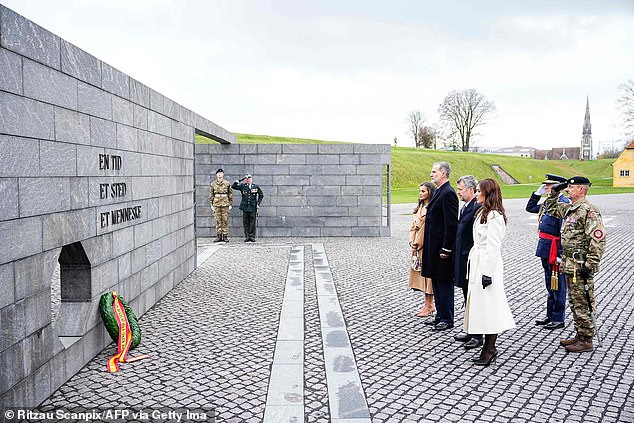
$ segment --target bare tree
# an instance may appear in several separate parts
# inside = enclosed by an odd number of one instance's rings
[[[480,93],[476,89],[452,90],[440,105],[438,111],[440,116],[440,120],[447,124],[451,132],[449,138],[453,138],[460,142],[460,148],[464,151],[468,151],[471,139],[475,134],[474,129],[486,123],[486,118],[496,110],[494,103],[488,100]]]
[[[429,126],[421,126],[419,133],[419,139],[422,147],[432,149],[430,148],[435,148],[436,140],[436,132],[434,128]]]
[[[625,134],[629,136],[634,134],[634,80],[629,79],[626,83],[619,85],[620,96],[617,100],[617,105],[620,110],[622,115]]]
[[[417,148],[421,147],[420,132],[425,120],[422,113],[418,110],[414,110],[416,111],[411,111],[408,115],[408,122],[409,132],[412,136],[414,140],[415,147]]]

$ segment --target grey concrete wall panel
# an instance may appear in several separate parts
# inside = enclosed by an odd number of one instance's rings
[[[239,144],[239,150],[240,154],[258,154],[258,145],[256,144]]]
[[[246,155],[244,156],[240,155],[230,156],[238,159],[234,160],[249,165],[261,164],[270,165],[275,165],[277,162],[277,156],[272,154],[262,154],[260,155]],[[218,156],[215,160],[216,164],[221,164],[218,162],[224,161],[224,157],[229,157],[227,156]],[[305,165],[305,155],[303,159]],[[291,164],[286,161],[285,164]]]
[[[133,111],[134,109],[134,126],[138,128],[148,130],[148,109],[137,104],[134,104]]]
[[[352,165],[359,164],[360,162],[360,158],[366,157],[367,156],[362,156],[351,154],[342,154],[340,157],[340,165]]]
[[[0,48],[0,68],[3,72],[0,72],[0,90],[7,91],[16,94],[23,94],[22,61],[20,56],[7,50]]]
[[[78,111],[105,119],[112,120],[112,94],[82,82],[78,82]]]
[[[3,166],[0,166],[0,177],[21,176],[40,176],[40,171],[39,167],[40,159],[40,145],[39,141],[31,139],[14,137],[8,137],[4,135],[0,135],[0,162]]]
[[[311,165],[315,164],[332,165],[339,165],[339,155],[325,154],[320,154],[318,155],[307,155],[306,160],[306,164]]]
[[[90,118],[88,115],[64,108],[56,107],[54,110],[54,118],[55,140],[65,142],[79,144],[91,144],[91,133]]]
[[[154,90],[150,88],[150,104],[149,108],[152,110],[161,114],[164,114],[164,107],[165,97],[161,94]]]
[[[30,99],[0,91],[0,134],[6,134],[36,138],[47,139],[54,139],[54,119],[53,106]]]
[[[306,154],[314,154],[318,153],[318,149],[317,144],[282,144],[282,153],[295,154],[301,153]]]
[[[70,184],[71,206],[72,209],[79,209],[84,208],[89,206],[89,182],[88,178],[79,178],[70,178]]]
[[[148,130],[171,138],[171,119],[154,111],[150,110],[148,113]]]
[[[28,20],[22,16],[5,7],[0,4],[0,46],[7,49],[56,69],[60,70],[60,38],[36,24]]]
[[[122,98],[113,95],[112,99],[113,121],[119,123],[132,126],[135,125],[134,118],[134,103]]]
[[[77,79],[98,87],[102,87],[102,68],[100,60],[65,40],[61,40],[61,71]]]
[[[120,150],[126,150],[137,151],[139,148],[137,129],[133,127],[120,124],[116,124],[116,147]]]
[[[20,216],[25,217],[50,213],[54,213],[60,211],[70,209],[70,187],[68,178],[20,178],[19,183],[19,202]]]
[[[77,171],[76,160],[76,145],[49,141],[40,141],[40,176],[75,176]]]
[[[335,154],[339,155],[352,154],[354,153],[354,144],[317,144],[319,154]]]
[[[95,236],[97,231],[97,217],[93,208],[63,212],[45,215],[42,219],[43,227],[42,239],[43,243],[43,249],[48,250],[54,248],[60,247]]]
[[[135,103],[146,108],[149,108],[149,87],[134,79],[130,78],[130,100]]]
[[[14,263],[6,263],[0,266],[0,309],[14,302],[15,302],[15,282]]]
[[[0,250],[0,264],[10,262],[20,258],[25,257],[42,252],[42,217],[34,217],[0,222],[0,244],[2,247]]]
[[[115,68],[107,64],[102,62],[102,76],[101,87],[105,90],[119,97],[129,100],[130,96],[130,80],[129,76]],[[121,123],[127,123],[126,121]]]
[[[90,119],[90,144],[94,146],[116,149],[117,147],[117,124],[112,121],[91,116]]]
[[[0,197],[2,200],[0,203],[0,221],[18,218],[19,216],[18,180],[17,178],[0,178]]]
[[[24,83],[24,95],[30,98],[70,109],[77,110],[78,106],[77,80],[59,71],[30,60],[25,60],[23,69]]]

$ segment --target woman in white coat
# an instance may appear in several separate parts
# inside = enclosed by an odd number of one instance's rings
[[[502,202],[502,196],[499,184],[494,179],[483,179],[478,185],[476,192],[476,201],[483,205],[475,216],[473,229],[474,245],[469,254],[469,282],[464,323],[464,331],[470,334],[485,334],[485,342],[479,358],[473,359],[475,365],[487,366],[497,357],[498,352],[495,346],[498,334],[516,326],[504,291],[503,266],[501,252],[501,245],[504,238],[507,218]]]

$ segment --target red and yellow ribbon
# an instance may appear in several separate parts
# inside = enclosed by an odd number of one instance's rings
[[[149,355],[142,355],[134,357],[127,357],[132,341],[132,333],[124,307],[117,293],[113,290],[113,303],[112,305],[115,318],[119,327],[118,348],[118,353],[109,359],[107,365],[107,371],[111,373],[119,371],[119,363],[131,362],[150,357]]]

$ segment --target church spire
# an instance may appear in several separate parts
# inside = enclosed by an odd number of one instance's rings
[[[587,98],[585,115],[582,134],[580,157],[583,160],[592,160],[592,136],[590,118],[589,101],[589,97],[587,94]]]

